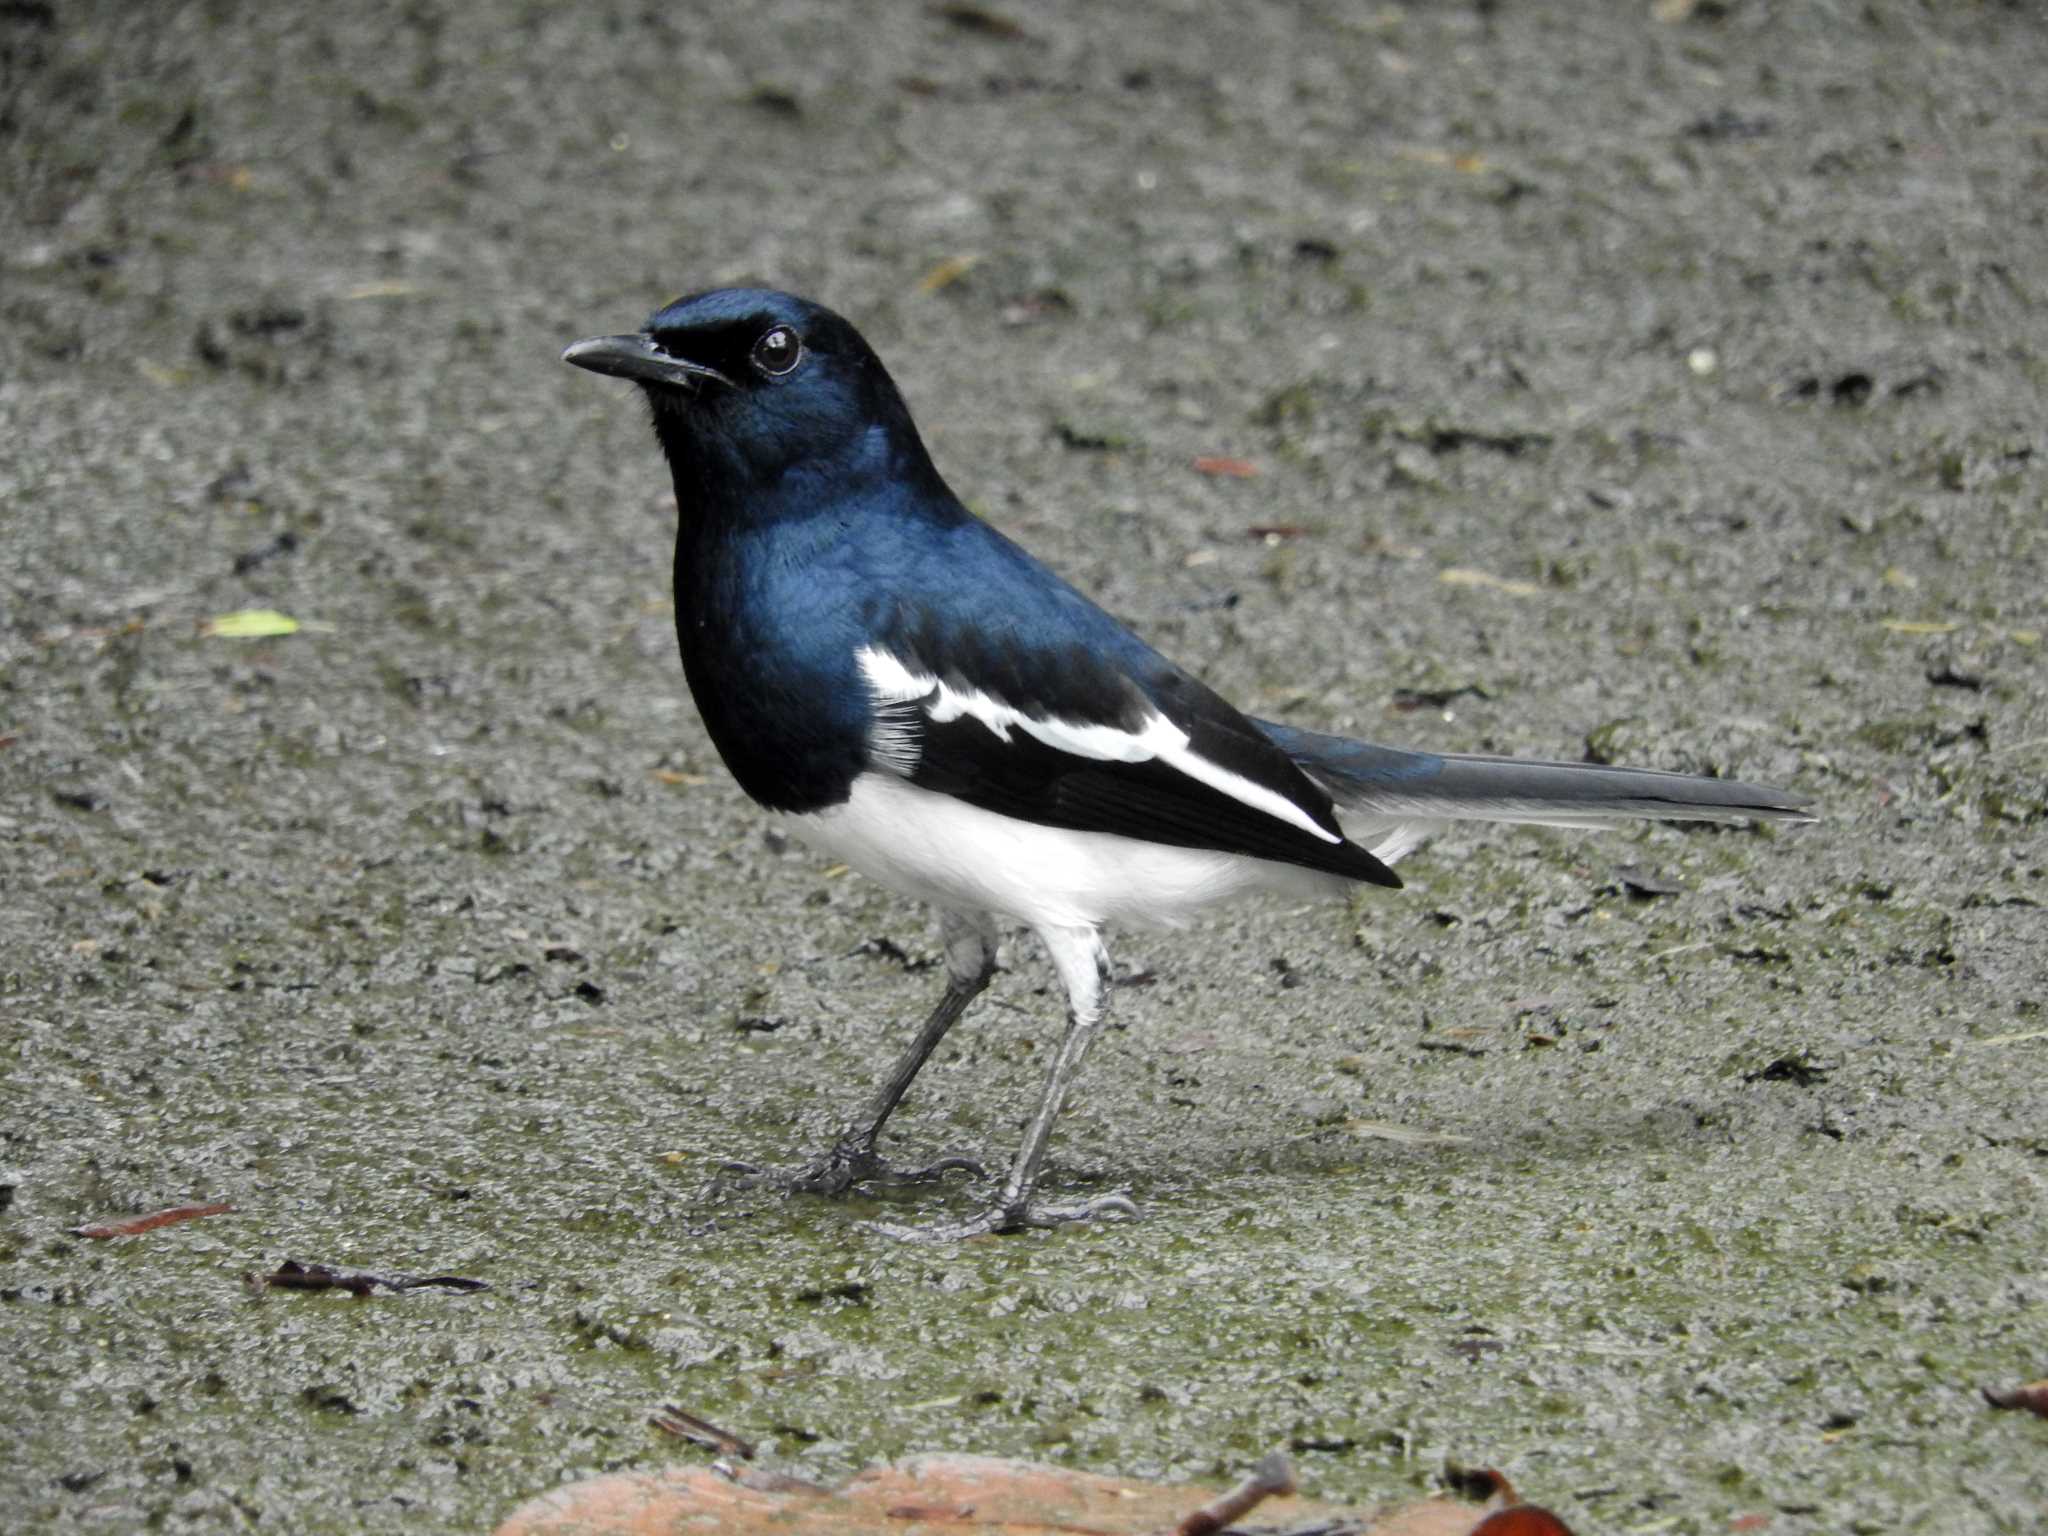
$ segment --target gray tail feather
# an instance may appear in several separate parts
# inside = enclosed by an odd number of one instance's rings
[[[1670,772],[1468,754],[1439,754],[1395,749],[1261,721],[1264,732],[1330,792],[1343,814],[1347,834],[1388,863],[1410,850],[1441,821],[1475,819],[1578,828],[1600,828],[1635,819],[1808,823],[1817,820],[1805,798],[1770,786]]]

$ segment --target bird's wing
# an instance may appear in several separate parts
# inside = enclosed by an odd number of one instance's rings
[[[1345,837],[1329,793],[1217,694],[1134,642],[1095,648],[1070,635],[1055,645],[1033,645],[965,623],[938,637],[928,623],[867,643],[856,657],[873,709],[868,749],[869,766],[1002,815],[1046,825],[1273,860],[1382,885],[1401,883],[1381,861]]]

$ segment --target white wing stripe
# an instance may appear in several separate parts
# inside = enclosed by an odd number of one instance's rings
[[[1161,713],[1151,712],[1137,732],[1102,724],[1032,717],[977,690],[956,690],[928,674],[914,672],[896,657],[874,647],[863,647],[856,656],[876,700],[877,718],[873,751],[891,770],[907,759],[906,775],[915,768],[915,752],[905,754],[904,727],[892,719],[897,706],[922,701],[935,724],[972,716],[1005,743],[1015,727],[1048,746],[1082,758],[1135,764],[1155,759],[1255,810],[1291,824],[1330,844],[1340,843],[1341,836],[1322,828],[1295,802],[1191,751],[1187,734]]]
[[[931,681],[921,682],[893,658],[872,649],[863,649],[858,656],[873,695],[874,722],[868,740],[869,756],[875,766],[905,779],[913,777],[921,757],[922,747],[918,704],[931,694]]]
[[[1181,735],[1182,745],[1172,753],[1160,754],[1168,764],[1191,777],[1253,808],[1295,825],[1330,844],[1342,843],[1342,836],[1322,828],[1298,805],[1284,796],[1204,758],[1185,747],[1186,737]]]

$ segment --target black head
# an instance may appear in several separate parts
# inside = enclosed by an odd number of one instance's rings
[[[708,488],[760,487],[809,464],[850,473],[866,462],[903,471],[905,458],[927,464],[906,406],[877,358],[852,325],[828,309],[791,294],[765,289],[718,289],[680,298],[655,313],[639,333],[580,340],[563,353],[564,362],[636,382],[651,403],[656,429],[678,478]]]

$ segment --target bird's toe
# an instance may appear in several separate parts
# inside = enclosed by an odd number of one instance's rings
[[[841,1196],[855,1187],[904,1187],[938,1182],[950,1174],[963,1173],[977,1180],[988,1177],[983,1164],[965,1155],[949,1154],[920,1167],[897,1167],[866,1149],[841,1143],[794,1171],[770,1169],[746,1162],[730,1161],[722,1165],[721,1174],[740,1188],[764,1188],[829,1197]]]
[[[1014,1200],[1000,1202],[965,1220],[919,1225],[906,1225],[878,1222],[864,1223],[869,1229],[890,1237],[925,1242],[947,1242],[1036,1228],[1052,1228],[1104,1218],[1139,1219],[1142,1213],[1130,1196],[1116,1193],[1073,1203],[1061,1204]]]

